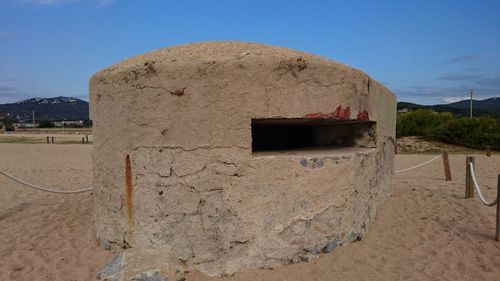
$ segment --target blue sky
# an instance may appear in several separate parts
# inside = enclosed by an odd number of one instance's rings
[[[409,1],[218,1],[160,1],[88,0],[0,0],[0,104],[32,97],[73,96],[87,100],[88,80],[93,73],[120,60],[154,49],[192,42],[225,40],[252,41],[297,49],[323,56],[363,70],[397,94],[398,100],[432,104],[455,101],[467,96],[469,89],[474,89],[477,99],[500,96],[500,1]]]

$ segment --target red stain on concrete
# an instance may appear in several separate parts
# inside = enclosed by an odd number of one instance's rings
[[[305,118],[318,119],[327,118],[326,114],[324,114],[319,112],[317,113],[313,113],[307,114],[303,117]]]
[[[341,108],[340,112],[338,116],[338,119],[345,120],[351,119],[350,118],[350,112],[351,114],[350,108],[348,105],[346,108],[342,110]]]
[[[329,119],[339,119],[340,114],[341,116],[342,111],[342,107],[339,105],[334,112],[329,113],[328,116]]]
[[[132,173],[130,157],[131,156],[127,155],[125,161],[125,189],[126,197],[125,199],[127,215],[127,220],[129,228],[129,232],[133,226],[133,192],[132,177]]]
[[[336,110],[330,113],[322,113],[320,112],[307,114],[303,117],[305,118],[320,119],[325,119],[344,120],[349,120],[350,118],[351,111],[349,106],[343,109],[340,105],[336,108]]]
[[[357,120],[366,121],[370,120],[369,119],[369,116],[367,111],[366,110],[364,111],[360,111],[357,115]]]

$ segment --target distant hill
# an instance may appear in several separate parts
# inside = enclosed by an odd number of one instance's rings
[[[88,102],[76,98],[68,97],[55,97],[53,98],[32,98],[14,103],[4,104],[0,104],[0,118],[8,115],[13,122],[32,122],[32,112],[35,111],[35,119],[39,121],[44,119],[53,121],[70,120],[89,120],[89,106]]]
[[[481,110],[493,110],[500,111],[500,97],[494,97],[489,99],[481,100],[473,100],[473,108],[477,108]],[[463,100],[461,101],[456,102],[448,104],[447,105],[448,107],[466,109],[468,109],[470,105],[470,100]]]
[[[402,102],[398,102],[397,106],[399,110],[406,108],[411,111],[413,110],[426,108],[434,110],[440,112],[451,112],[457,115],[464,116],[469,116],[469,112],[470,100],[464,100],[456,102],[447,104],[431,105],[431,106],[415,104],[415,103]],[[473,115],[478,116],[489,115],[493,117],[500,118],[500,97],[496,97],[487,99],[483,100],[473,100]]]

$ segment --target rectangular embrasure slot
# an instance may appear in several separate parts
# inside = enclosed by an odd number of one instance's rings
[[[372,121],[344,120],[319,119],[299,118],[295,119],[252,119],[251,128],[252,132],[252,154],[263,152],[277,152],[284,155],[288,151],[292,152],[314,150],[314,151],[323,150],[355,151],[361,149],[376,147],[376,136],[375,134],[376,122]]]

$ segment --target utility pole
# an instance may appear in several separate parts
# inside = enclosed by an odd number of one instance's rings
[[[470,118],[473,118],[473,113],[472,109],[473,101],[473,91],[471,88],[470,97]]]
[[[32,125],[34,129],[35,127],[35,110],[33,110],[32,113],[32,118],[33,120],[32,121]]]

